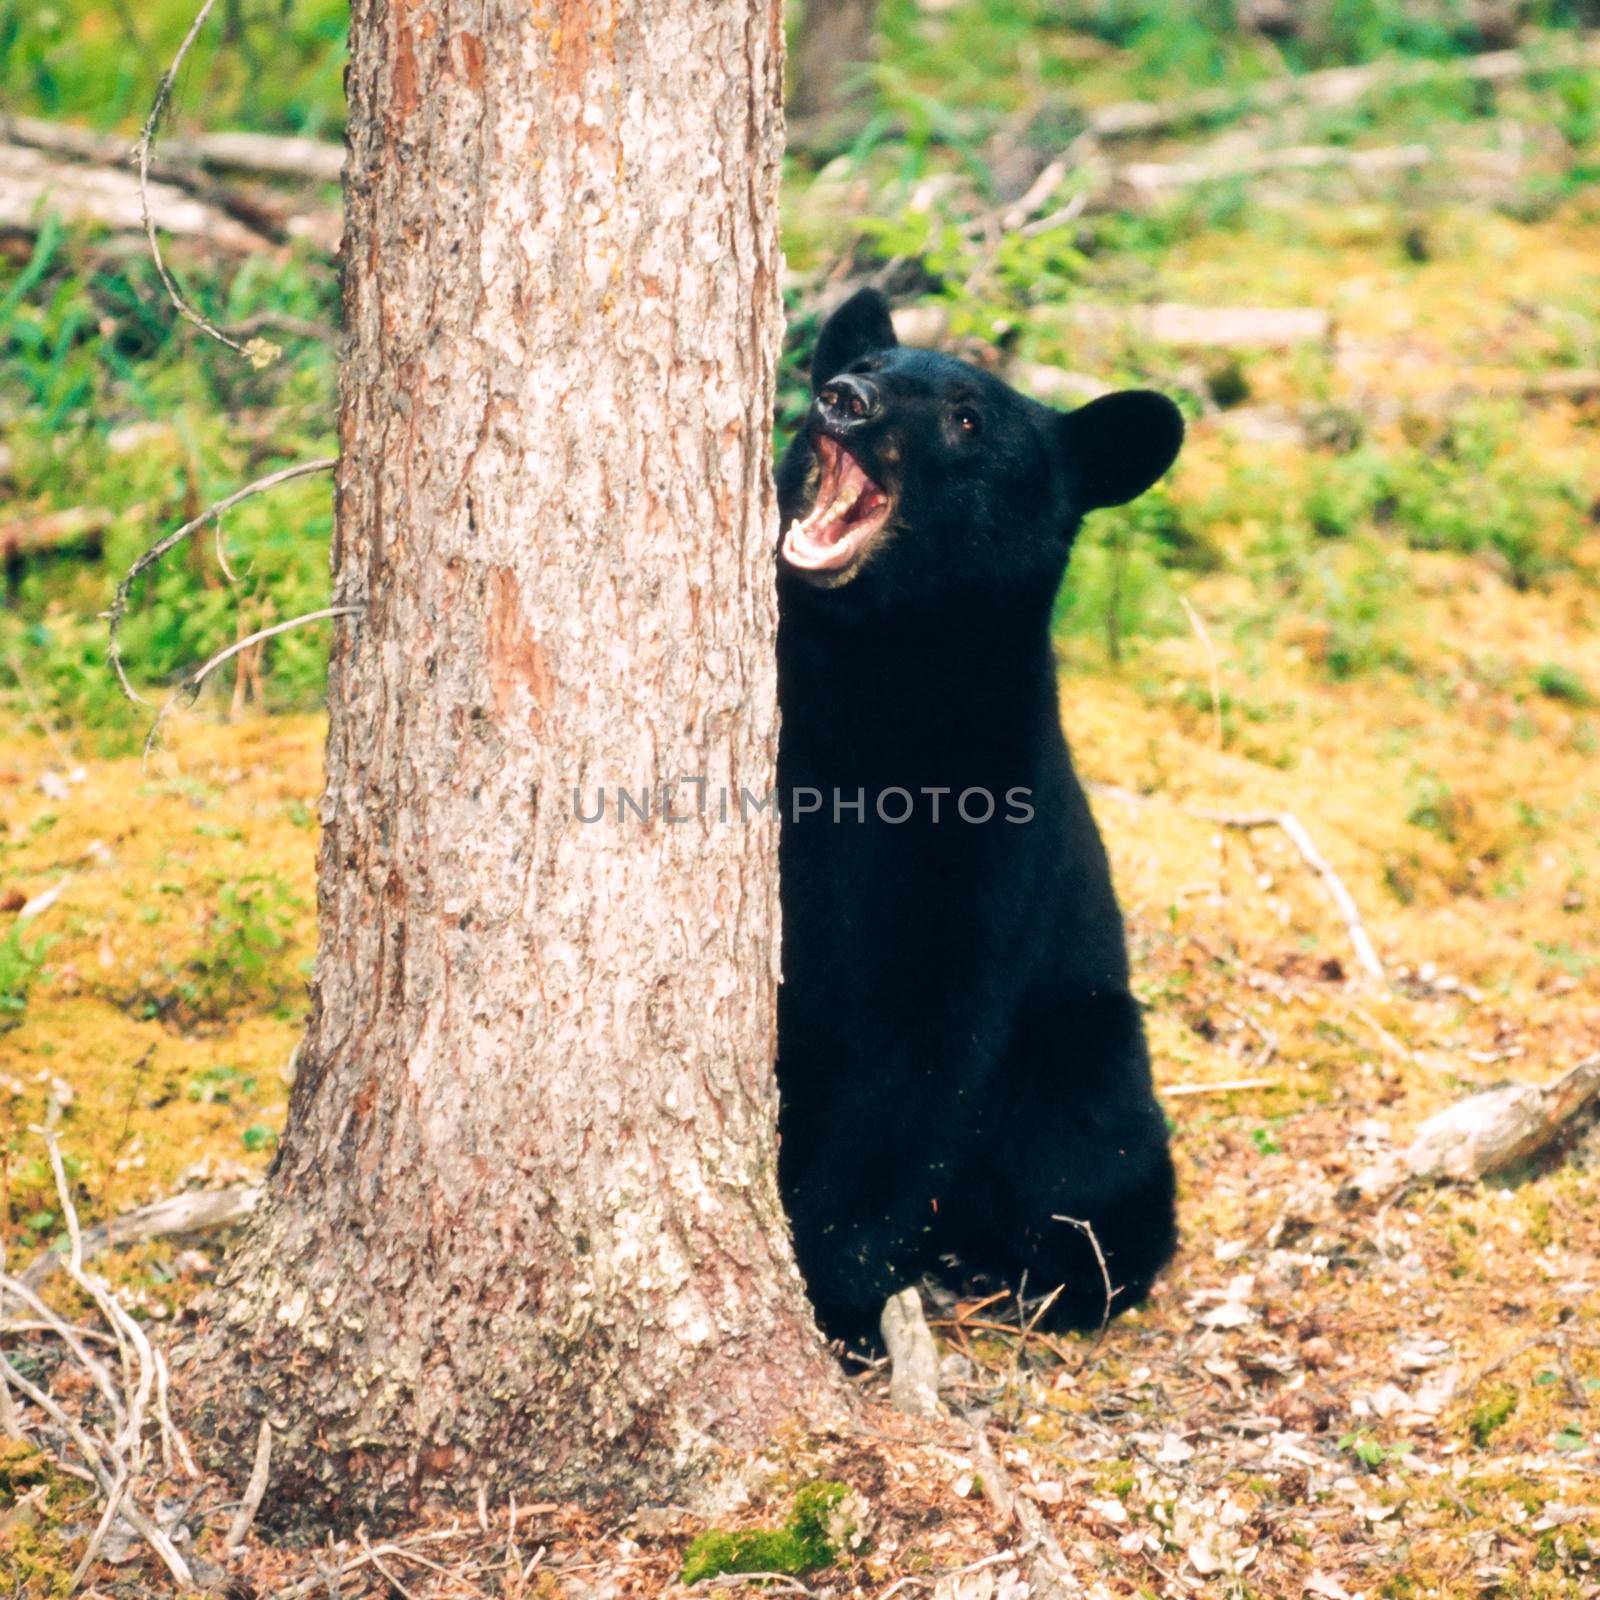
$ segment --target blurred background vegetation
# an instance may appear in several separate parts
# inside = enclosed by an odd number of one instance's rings
[[[923,326],[1059,404],[1121,381],[1171,388],[1227,442],[1254,436],[1267,447],[1214,480],[1195,473],[1090,529],[1059,613],[1071,665],[1138,664],[1141,638],[1189,626],[1175,599],[1187,576],[1227,567],[1252,581],[1217,607],[1212,626],[1247,643],[1291,609],[1327,672],[1404,671],[1414,663],[1405,611],[1411,549],[1476,553],[1517,588],[1575,567],[1593,522],[1592,483],[1574,455],[1531,441],[1515,374],[1594,364],[1593,278],[1555,272],[1482,376],[1454,371],[1483,357],[1480,295],[1497,251],[1539,248],[1529,225],[1569,228],[1587,216],[1600,130],[1600,74],[1561,50],[1585,19],[1582,0],[1171,0],[884,0],[819,0],[794,14],[797,110],[785,199],[792,353],[841,289],[871,276],[930,317]],[[327,227],[296,233],[297,213],[333,210],[336,189],[221,175],[190,187],[250,227],[244,248],[199,237],[171,245],[188,291],[212,319],[269,336],[282,354],[259,369],[198,336],[172,312],[136,232],[94,227],[22,194],[0,230],[0,541],[7,553],[7,599],[0,617],[0,694],[19,718],[68,718],[112,750],[143,727],[109,682],[101,622],[111,580],[153,536],[256,475],[332,448],[337,282]],[[312,478],[240,506],[221,529],[233,584],[207,538],[136,593],[126,643],[135,677],[168,683],[223,638],[325,603],[330,488]],[[186,0],[147,5],[0,3],[0,98],[12,116],[79,124],[130,140],[193,13]],[[228,0],[185,63],[167,138],[217,128],[339,138],[345,13],[333,0]],[[1454,260],[1461,317],[1431,294],[1415,315],[1437,325],[1400,375],[1362,357],[1361,307],[1338,304],[1376,270],[1421,282]],[[325,643],[315,630],[284,635],[214,694],[289,709],[317,704]],[[1167,302],[1321,309],[1301,335],[1200,328],[1187,344],[1138,312]],[[1131,100],[1157,112],[1145,137],[1099,136],[1097,117]],[[1528,64],[1493,79],[1451,69],[1491,51],[1521,50]],[[1371,67],[1360,92],[1318,99],[1330,68]],[[806,50],[811,38],[848,41],[859,61]],[[793,370],[787,373],[780,422],[801,403]]]

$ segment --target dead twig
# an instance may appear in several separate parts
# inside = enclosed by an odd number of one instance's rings
[[[249,1214],[260,1196],[261,1184],[242,1184],[223,1189],[184,1193],[140,1207],[83,1231],[82,1248],[86,1258],[117,1244],[142,1242],[171,1235],[196,1232],[229,1224]],[[19,1282],[31,1289],[39,1288],[63,1262],[63,1257],[52,1249],[41,1252],[21,1275]]]
[[[1186,1083],[1162,1087],[1161,1091],[1162,1098],[1188,1097],[1268,1089],[1278,1089],[1284,1087],[1279,1080],[1270,1078],[1247,1078],[1213,1083]]]
[[[1113,1287],[1106,1259],[1092,1224],[1085,1220],[1054,1214],[1052,1220],[1074,1227],[1084,1234],[1092,1249],[1102,1280],[1104,1291],[1104,1300],[1100,1324],[1088,1350],[1090,1354],[1104,1336],[1110,1319],[1114,1297],[1120,1290]]]
[[[1220,658],[1216,646],[1199,613],[1186,597],[1180,596],[1179,601],[1192,629],[1204,648],[1208,661],[1210,692],[1214,725],[1215,748],[1221,753],[1224,745],[1224,728],[1220,682]]]
[[[367,1555],[369,1562],[403,1600],[415,1600],[411,1592],[385,1564],[378,1553],[370,1547],[364,1531],[359,1531],[358,1540]],[[263,1422],[264,1430],[267,1425]]]
[[[268,1485],[270,1470],[272,1434],[269,1419],[262,1417],[260,1424],[252,1468],[242,1499],[229,1526],[224,1543],[224,1549],[231,1553],[242,1546],[259,1508]]]
[[[165,1369],[144,1332],[103,1281],[84,1271],[83,1237],[59,1148],[49,1130],[37,1129],[44,1140],[70,1247],[65,1268],[105,1321],[119,1353],[120,1383],[110,1367],[89,1354],[82,1336],[41,1301],[27,1285],[0,1273],[0,1288],[34,1312],[61,1341],[71,1357],[85,1370],[109,1407],[116,1435],[108,1442],[97,1439],[46,1392],[0,1355],[0,1388],[17,1393],[39,1409],[73,1445],[105,1499],[105,1507],[72,1577],[73,1588],[87,1576],[109,1531],[120,1517],[147,1543],[182,1588],[192,1585],[192,1572],[167,1533],[138,1508],[131,1489],[145,1462],[145,1425],[153,1395],[164,1456],[176,1455],[193,1474],[193,1463],[166,1410]]]
[[[1216,89],[1160,103],[1137,101],[1110,105],[1091,115],[1086,132],[1092,138],[1104,141],[1151,136],[1191,124],[1300,104],[1321,108],[1348,106],[1377,91],[1401,89],[1436,82],[1507,82],[1543,71],[1579,68],[1600,62],[1600,41],[1569,37],[1547,40],[1548,49],[1535,51],[1503,50],[1460,59],[1397,64],[1386,60],[1370,65],[1327,69],[1268,83],[1249,90]]]

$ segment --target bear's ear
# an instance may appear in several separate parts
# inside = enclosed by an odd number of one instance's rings
[[[1057,427],[1061,443],[1072,464],[1080,511],[1124,504],[1150,488],[1175,461],[1184,437],[1184,423],[1178,408],[1165,395],[1139,390],[1105,395],[1062,417]]]
[[[862,288],[838,307],[823,325],[813,355],[811,377],[813,393],[855,361],[870,353],[896,347],[898,343],[885,297],[875,288]]]

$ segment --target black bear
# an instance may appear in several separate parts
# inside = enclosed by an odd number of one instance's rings
[[[1038,1295],[1060,1288],[1049,1321],[1091,1327],[1105,1315],[1104,1279],[1086,1225],[1103,1252],[1119,1311],[1141,1298],[1175,1246],[1173,1166],[1128,973],[1123,927],[1105,853],[1061,731],[1050,625],[1053,603],[1083,513],[1133,499],[1176,459],[1184,428],[1172,402],[1151,392],[1117,392],[1065,415],[1025,398],[996,377],[947,355],[899,348],[883,296],[864,289],[825,322],[811,365],[813,404],[778,468],[782,982],[779,1001],[780,1180],[802,1272],[824,1332],[850,1341],[872,1337],[886,1297],[954,1259],[961,1275],[989,1275]]]

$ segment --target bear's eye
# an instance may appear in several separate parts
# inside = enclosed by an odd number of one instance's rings
[[[962,406],[955,409],[951,416],[956,428],[969,437],[976,437],[981,430],[981,420],[977,412],[969,406]]]

